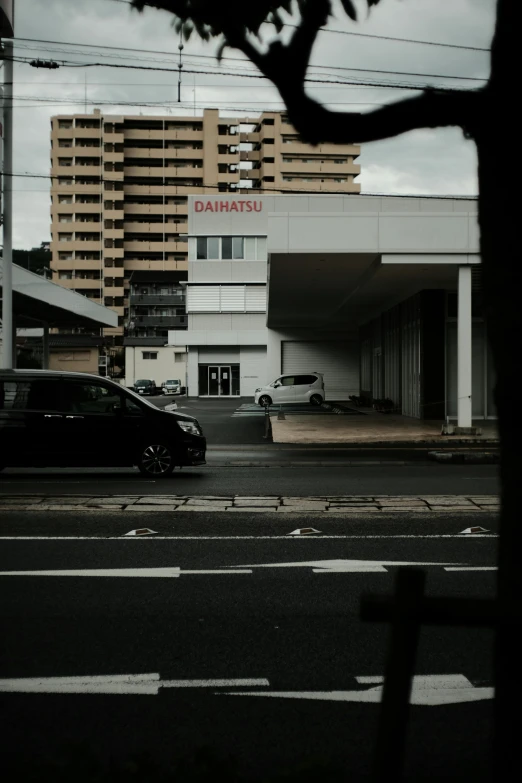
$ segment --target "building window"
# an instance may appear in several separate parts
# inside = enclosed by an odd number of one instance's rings
[[[65,280],[65,279],[69,280],[73,278],[73,276],[72,271],[60,271],[58,276],[60,280]]]
[[[58,259],[61,261],[72,261],[73,259],[73,254],[69,252],[59,252],[58,255]]]
[[[158,352],[144,351],[143,350],[142,355],[142,356],[144,360],[157,360],[158,356]]]
[[[58,127],[61,129],[71,129],[72,127],[72,120],[59,120],[58,123]]]
[[[73,199],[72,195],[59,195],[58,203],[61,204],[71,204],[73,203]]]

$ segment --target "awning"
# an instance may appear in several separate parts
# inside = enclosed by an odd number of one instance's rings
[[[92,301],[86,297],[56,284],[17,265],[13,265],[13,309],[16,320],[16,327],[32,328],[39,322],[56,328],[91,327],[89,328],[114,327],[118,326],[118,317],[116,312]],[[2,274],[0,266],[0,291],[2,284]]]

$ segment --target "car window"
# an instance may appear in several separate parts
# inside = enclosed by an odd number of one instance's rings
[[[296,376],[295,380],[295,384],[298,385],[310,385],[316,382],[317,378],[316,376],[310,375],[299,375],[301,376]]]
[[[136,403],[129,397],[129,396],[125,395],[121,397],[123,404],[123,409],[125,413],[135,415],[142,415],[143,413],[142,407]]]
[[[118,391],[100,384],[92,383],[73,382],[65,384],[64,389],[64,407],[66,411],[74,413],[83,414],[95,413],[100,414],[114,414],[114,407],[122,407],[122,395]]]
[[[283,386],[291,386],[295,385],[295,377],[293,376],[284,376],[280,379]]]
[[[7,381],[0,382],[0,409],[5,410],[59,411],[61,406],[60,397],[61,382],[57,379],[43,379]]]

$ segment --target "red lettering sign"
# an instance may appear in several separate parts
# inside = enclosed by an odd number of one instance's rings
[[[262,212],[262,201],[241,200],[239,201],[213,201],[209,200],[205,202],[197,199],[194,203],[194,212]]]

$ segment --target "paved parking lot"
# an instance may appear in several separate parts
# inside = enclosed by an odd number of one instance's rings
[[[265,409],[254,404],[251,398],[216,399],[190,398],[183,396],[167,396],[161,395],[146,398],[159,407],[164,408],[175,403],[178,411],[196,417],[201,424],[210,445],[236,444],[240,445],[261,444],[266,442],[263,437],[265,432]],[[270,411],[274,416],[281,407],[286,416],[330,416],[334,414],[355,416],[364,415],[343,404],[332,403],[330,408],[301,404],[286,404],[282,406],[271,406]]]

